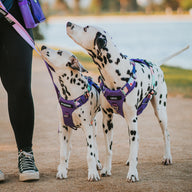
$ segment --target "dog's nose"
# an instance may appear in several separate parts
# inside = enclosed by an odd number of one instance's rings
[[[71,27],[72,25],[72,23],[71,22],[67,22],[67,27]]]
[[[41,48],[41,51],[47,48],[47,47],[43,45]]]

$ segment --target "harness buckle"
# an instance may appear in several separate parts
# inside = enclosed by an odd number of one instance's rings
[[[149,93],[149,94],[154,95],[158,94],[157,93],[154,89],[151,89]]]
[[[154,95],[156,95],[158,93],[153,89],[152,88],[149,92],[147,97],[151,99],[153,96]]]
[[[85,97],[87,100],[90,95],[89,92],[87,92],[85,93]]]

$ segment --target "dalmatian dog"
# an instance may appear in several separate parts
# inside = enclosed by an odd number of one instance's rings
[[[106,87],[111,90],[117,90],[123,87],[133,75],[133,67],[131,59],[126,56],[127,55],[122,54],[113,42],[112,39],[106,31],[98,27],[92,26],[87,26],[83,27],[67,21],[66,29],[68,36],[87,51],[97,66],[103,81]],[[152,87],[152,73],[149,67],[134,61],[135,65],[135,72],[136,78],[133,79],[136,83],[134,89],[124,98],[122,109],[123,107],[124,117],[127,123],[129,135],[130,150],[127,162],[126,162],[129,167],[127,178],[127,182],[134,182],[139,181],[137,168],[138,160],[138,152],[139,142],[138,125],[137,127],[138,119],[137,110],[143,100],[149,93]],[[160,124],[164,138],[164,158],[163,163],[167,165],[172,163],[172,159],[170,147],[170,136],[167,127],[167,114],[166,110],[167,98],[167,89],[163,73],[159,66],[153,64],[153,79],[155,79],[155,88],[156,95],[152,96],[151,102],[156,116]],[[104,165],[101,171],[101,176],[111,176],[112,151],[113,131],[113,115],[116,111],[105,98],[101,98],[101,104],[103,116],[103,128],[106,146],[106,155]]]
[[[54,50],[42,45],[41,50],[42,56],[49,66],[53,69],[53,73],[54,81],[58,88],[62,97],[66,100],[71,100],[80,96],[84,94],[88,87],[88,82],[87,77],[83,76],[81,72],[86,72],[85,68],[81,65],[76,57],[70,52],[63,50]],[[79,128],[82,128],[86,136],[87,150],[88,174],[88,181],[96,181],[100,180],[100,178],[97,169],[101,169],[101,165],[99,159],[96,138],[97,131],[95,117],[98,110],[100,106],[100,94],[93,85],[89,93],[88,101],[84,104],[78,108],[72,113],[72,117],[74,125]],[[73,129],[65,124],[62,111],[59,104],[58,108],[60,116],[59,127],[60,149],[60,163],[58,166],[58,170],[56,178],[61,179],[67,178],[69,158],[71,149],[71,137]]]

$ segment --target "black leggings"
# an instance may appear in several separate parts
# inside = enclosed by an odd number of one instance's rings
[[[0,18],[0,77],[3,85],[8,95],[8,107],[9,115],[12,127],[14,131],[18,150],[22,150],[29,151],[32,146],[32,141],[34,122],[34,109],[32,96],[31,91],[31,76],[32,54],[32,49],[8,23],[4,18]],[[12,8],[9,12],[23,25],[23,21],[18,7],[16,3],[15,3]],[[32,37],[32,30],[28,30],[29,33]]]

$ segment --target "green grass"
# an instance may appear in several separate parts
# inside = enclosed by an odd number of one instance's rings
[[[185,97],[189,97],[192,98],[192,70],[188,70],[175,67],[161,66],[163,67],[161,67],[164,72],[164,74],[168,89],[168,93],[171,95],[181,95]]]

